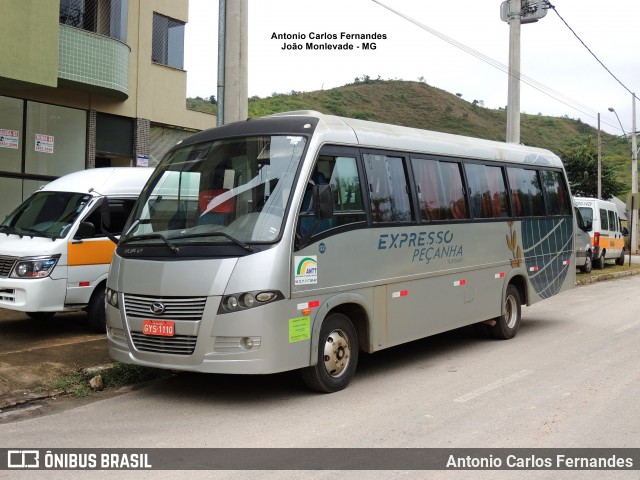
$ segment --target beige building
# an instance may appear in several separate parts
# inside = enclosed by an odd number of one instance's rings
[[[188,15],[188,0],[3,0],[3,13],[0,18],[0,187],[3,193],[0,205],[0,220],[41,185],[70,172],[92,167],[155,165],[170,146],[195,131],[216,126],[216,117],[185,109],[187,73],[184,69],[184,36]]]

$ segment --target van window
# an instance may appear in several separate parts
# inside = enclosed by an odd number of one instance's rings
[[[607,210],[603,209],[599,209],[600,217],[601,229],[604,230],[609,230],[609,226],[608,215]]]
[[[135,203],[135,199],[119,199],[109,198],[110,224],[108,227],[103,227],[101,219],[101,210],[99,206],[92,211],[83,221],[90,222],[95,226],[95,233],[94,237],[106,237],[106,231],[114,235],[118,235],[122,233],[124,226]]]
[[[583,219],[585,223],[585,225],[592,225],[593,223],[593,211],[591,207],[580,207],[579,209]]]
[[[609,221],[609,226],[610,230],[617,230],[618,222],[616,217],[617,217],[616,213],[612,211],[608,211]]]

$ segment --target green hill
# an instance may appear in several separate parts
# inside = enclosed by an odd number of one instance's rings
[[[484,108],[481,101],[468,100],[421,82],[394,80],[373,80],[364,75],[354,83],[327,90],[308,92],[291,92],[287,94],[274,94],[268,98],[250,97],[249,102],[249,117],[253,118],[285,111],[311,109],[330,114],[501,141],[505,141],[506,129],[506,110]],[[561,151],[583,143],[587,136],[597,137],[597,130],[578,119],[573,119],[566,116],[560,118],[539,115],[521,114],[521,140],[524,144],[548,149],[561,156]],[[603,161],[618,164],[620,180],[630,186],[630,148],[627,140],[602,132]],[[188,99],[188,108],[215,113],[215,106],[206,100]]]

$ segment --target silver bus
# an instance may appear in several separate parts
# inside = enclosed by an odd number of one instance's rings
[[[354,375],[359,353],[369,353],[474,323],[498,339],[510,339],[519,332],[522,308],[571,288],[575,285],[574,224],[570,190],[560,158],[546,150],[327,115],[302,110],[231,124],[192,135],[167,153],[144,188],[118,244],[108,278],[106,314],[110,356],[117,361],[167,369],[230,374],[265,374],[300,369],[306,385],[322,393],[345,389]]]

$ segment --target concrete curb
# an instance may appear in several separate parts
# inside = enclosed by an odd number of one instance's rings
[[[584,279],[578,280],[575,285],[579,286],[588,285],[594,283],[608,280],[618,278],[637,275],[640,275],[640,269],[635,269],[621,272],[609,273],[605,273],[598,275],[593,275]]]

